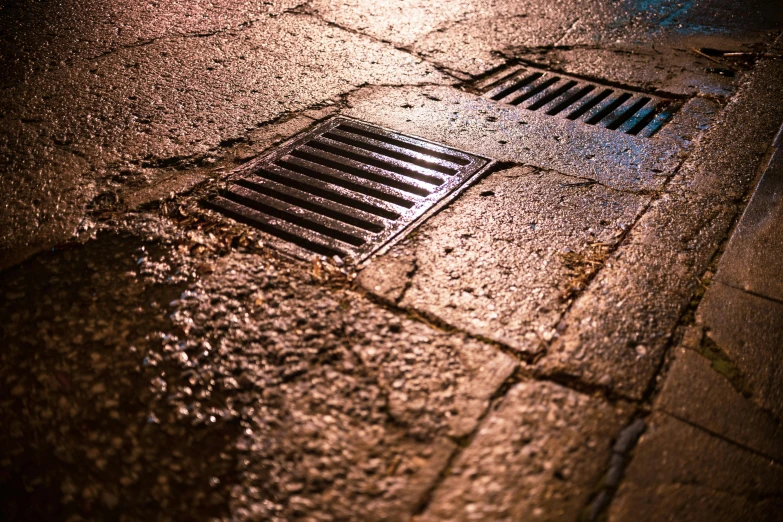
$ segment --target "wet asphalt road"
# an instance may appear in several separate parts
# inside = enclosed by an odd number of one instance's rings
[[[747,378],[779,365],[769,349],[752,360],[713,343],[698,307],[781,122],[780,13],[773,2],[670,2],[354,1],[191,1],[126,6],[104,1],[6,2],[0,8],[0,90],[0,297],[0,516],[5,520],[362,520],[627,520],[645,510],[658,519],[725,520],[751,512],[754,520],[773,520],[783,497],[779,428],[782,409],[775,377]],[[498,168],[386,254],[361,267],[327,259],[298,260],[279,253],[270,237],[207,210],[198,202],[216,192],[226,172],[334,113],[348,115],[497,159]],[[494,104],[479,97],[482,79],[517,60],[672,97],[684,107],[654,140],[645,141]],[[730,412],[699,417],[688,408],[703,389],[716,389],[699,403],[736,404]],[[711,423],[747,411],[747,434]],[[774,343],[783,322],[773,310],[767,328]],[[738,57],[706,57],[703,48],[737,51]]]

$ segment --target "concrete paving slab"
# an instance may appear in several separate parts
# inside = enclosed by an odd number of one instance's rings
[[[682,109],[673,122],[665,127],[652,139],[637,137],[498,103],[453,88],[428,87],[413,89],[373,88],[358,92],[352,98],[343,114],[499,160],[530,165],[588,179],[594,179],[609,187],[635,191],[660,189],[682,160],[694,135],[693,121],[703,122],[711,116],[702,103],[696,101]]]
[[[539,353],[554,334],[556,324],[573,297],[602,265],[607,254],[646,206],[649,198],[612,190],[555,173],[520,167],[495,172],[467,191],[461,198],[422,227],[409,239],[372,263],[361,272],[358,280],[365,289],[408,309],[413,309],[469,332],[504,344],[529,356]]]
[[[707,334],[727,356],[732,361],[751,389],[753,401],[772,413],[780,420],[783,419],[783,365],[780,361],[783,344],[783,304],[754,296],[718,282],[713,282],[703,299],[697,312],[697,321],[707,329]]]
[[[730,240],[722,257],[716,280],[733,287],[783,303],[783,280],[779,277],[783,272],[783,152],[777,147],[775,152]]]
[[[654,403],[655,408],[715,435],[754,451],[780,464],[783,460],[783,427],[768,414],[760,409],[735,389],[726,377],[713,368],[707,358],[689,349],[678,348],[667,374],[660,394]]]
[[[608,514],[608,521],[698,521],[711,520],[717,522],[743,520],[776,521],[783,506],[783,467],[759,456],[662,413],[655,413],[647,420],[648,428],[638,444],[624,481],[621,485]]]
[[[629,412],[625,407],[611,405],[552,383],[523,382],[514,386],[484,421],[472,442],[459,456],[444,480],[435,492],[427,510],[415,520],[422,522],[447,521],[510,521],[514,520],[577,521],[593,488],[599,482],[610,454],[613,438],[617,436]]]
[[[496,390],[516,369],[512,358],[485,344],[442,332],[382,308],[345,288],[327,267],[317,269],[269,254],[236,253],[225,257],[209,254],[234,237],[218,226],[211,235],[163,227],[153,219],[135,223],[158,241],[100,239],[69,251],[34,259],[3,274],[4,351],[2,355],[3,411],[13,429],[0,435],[10,457],[3,460],[1,478],[25,476],[24,483],[41,480],[23,494],[31,504],[71,513],[83,508],[69,499],[84,492],[104,519],[120,510],[131,520],[148,520],[144,505],[157,505],[185,519],[202,509],[230,510],[239,519],[315,517],[343,520],[407,520],[436,481],[455,447],[454,440],[473,432]],[[213,456],[175,463],[163,453],[196,451],[206,439],[221,441]],[[63,485],[63,504],[51,503],[50,489]],[[62,296],[75,286],[79,290],[66,308]],[[125,462],[120,446],[138,457]],[[141,463],[156,457],[160,462],[140,470]],[[118,275],[106,265],[116,265],[127,272]],[[201,256],[182,255],[193,247]],[[84,255],[81,272],[72,269]],[[61,455],[49,461],[36,455]],[[165,437],[183,437],[175,445]],[[89,438],[79,426],[89,426]],[[108,364],[115,357],[123,364]]]

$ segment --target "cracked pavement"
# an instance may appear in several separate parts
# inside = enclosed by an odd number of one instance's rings
[[[0,515],[4,520],[477,521],[776,520],[783,505],[783,374],[782,157],[783,18],[773,2],[716,0],[656,1],[354,0],[221,0],[119,5],[104,0],[12,1],[0,6],[0,90],[0,320]],[[452,201],[364,261],[288,254],[278,239],[202,205],[271,149],[337,114],[496,160],[492,168]],[[490,100],[485,92],[523,64],[670,102],[672,117],[650,138]]]

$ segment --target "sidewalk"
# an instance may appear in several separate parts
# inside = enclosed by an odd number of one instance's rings
[[[492,521],[776,520],[783,505],[783,377],[778,353],[783,344],[783,159],[781,141],[783,69],[780,14],[767,2],[588,2],[556,4],[499,1],[265,2],[236,1],[119,8],[109,3],[11,4],[0,9],[0,37],[7,74],[1,81],[0,192],[5,197],[0,222],[0,413],[0,517],[5,520]],[[440,210],[364,261],[300,253],[276,227],[349,238],[378,224],[379,209],[393,216],[430,180],[449,179],[448,163],[393,139],[361,142],[380,151],[368,168],[356,160],[365,153],[340,129],[273,164],[265,195],[275,200],[265,232],[220,213],[205,203],[230,192],[230,179],[253,174],[254,160],[338,115],[447,151],[464,151],[493,166]],[[556,114],[558,87],[608,95],[572,118]],[[299,165],[297,185],[274,176]],[[307,217],[320,210],[325,218],[308,230]],[[358,189],[368,196],[357,203],[347,197]]]

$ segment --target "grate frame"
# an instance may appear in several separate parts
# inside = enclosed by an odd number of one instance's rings
[[[644,138],[651,138],[666,125],[683,105],[685,101],[671,96],[646,93],[528,64],[515,64],[478,82],[475,87],[482,96],[495,102],[585,124]]]
[[[270,243],[278,249],[302,259],[310,259],[318,255],[337,256],[349,263],[358,264],[399,239],[443,208],[495,165],[494,159],[344,116],[335,116],[296,136],[228,174],[219,193],[203,201],[207,207],[260,230],[270,236]]]

